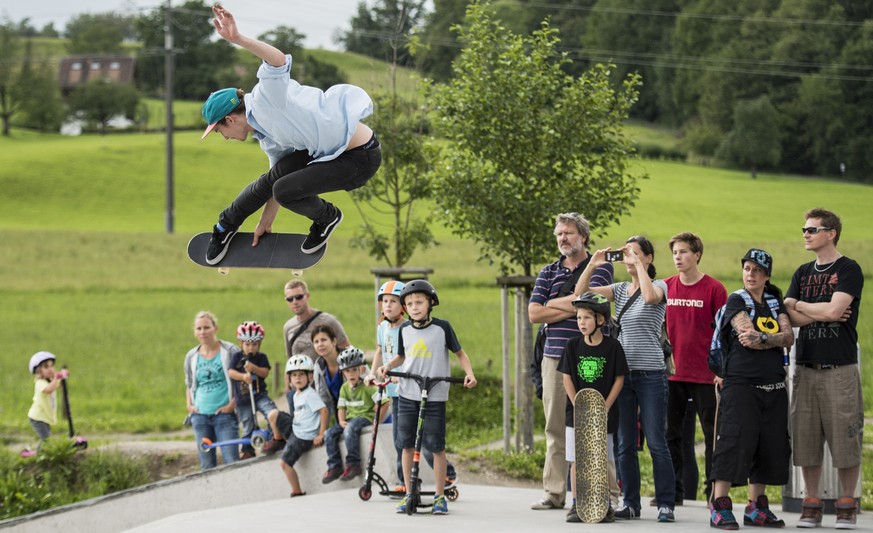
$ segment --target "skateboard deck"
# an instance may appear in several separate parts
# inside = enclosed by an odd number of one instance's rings
[[[211,232],[204,232],[196,235],[189,241],[187,250],[189,258],[198,265],[220,269],[233,267],[248,268],[284,268],[296,270],[302,270],[313,267],[320,262],[326,251],[327,245],[312,254],[306,254],[301,251],[301,246],[307,236],[301,234],[269,233],[262,236],[257,247],[252,246],[253,233],[241,232],[235,235],[224,258],[218,263],[214,265],[207,264],[205,259],[207,247],[211,237]]]
[[[609,490],[607,468],[607,413],[604,398],[599,392],[593,389],[583,389],[577,392],[574,402],[574,424],[576,471],[576,511],[584,523],[597,523],[603,520],[609,509]]]

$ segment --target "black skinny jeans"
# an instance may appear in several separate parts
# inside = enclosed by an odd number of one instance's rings
[[[345,152],[333,160],[310,164],[313,159],[305,150],[293,152],[280,160],[267,172],[244,188],[230,206],[219,215],[219,223],[226,229],[237,229],[252,214],[262,207],[271,197],[275,197],[280,205],[321,224],[329,223],[335,214],[330,203],[318,198],[319,194],[341,190],[352,190],[362,186],[375,175],[381,163],[381,146],[374,134],[372,140],[376,144],[366,149],[359,147]]]

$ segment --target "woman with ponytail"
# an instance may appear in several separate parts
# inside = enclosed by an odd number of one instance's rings
[[[635,236],[628,239],[620,252],[631,281],[617,283],[604,287],[588,287],[594,269],[605,262],[609,249],[597,250],[577,283],[575,292],[578,296],[589,290],[602,295],[615,302],[618,326],[618,339],[624,349],[629,369],[617,401],[619,414],[617,468],[623,491],[624,502],[615,512],[615,519],[637,519],[640,515],[640,471],[637,446],[639,419],[652,459],[659,522],[674,522],[675,483],[672,462],[666,440],[667,378],[664,354],[660,340],[666,312],[667,287],[664,281],[655,279],[654,246],[645,236]]]

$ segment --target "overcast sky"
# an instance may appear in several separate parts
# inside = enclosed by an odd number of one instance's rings
[[[305,47],[312,48],[338,49],[332,38],[337,29],[347,30],[349,21],[356,12],[359,0],[225,0],[221,3],[233,13],[242,32],[247,35],[256,36],[280,25],[288,26],[306,35]],[[69,18],[84,13],[101,13],[112,11],[135,14],[154,10],[163,4],[163,0],[89,0],[82,2],[67,0],[0,0],[0,18],[8,17],[16,23],[28,17],[32,26],[39,30],[52,21],[56,30],[63,31]],[[183,5],[183,0],[172,0],[172,5],[177,7]]]

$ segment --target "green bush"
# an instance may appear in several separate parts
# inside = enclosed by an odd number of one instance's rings
[[[0,454],[0,516],[0,520],[32,513],[123,490],[148,483],[150,478],[147,463],[143,460],[129,458],[115,452],[90,451],[79,453],[66,438],[52,438],[45,442],[36,458],[22,458],[5,448]]]

